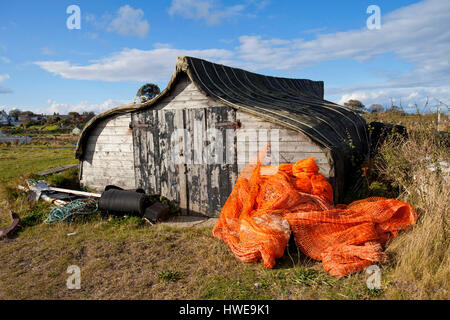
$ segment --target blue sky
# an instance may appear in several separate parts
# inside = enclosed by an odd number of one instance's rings
[[[424,105],[428,96],[430,109],[440,100],[448,105],[450,101],[450,1],[435,0],[415,1],[361,1],[290,1],[258,0],[236,1],[211,0],[119,1],[28,1],[0,3],[0,109],[10,110],[14,108],[46,113],[76,111],[101,111],[132,101],[139,86],[147,82],[153,82],[164,88],[172,73],[177,55],[190,55],[264,74],[324,81],[326,98],[335,102],[342,103],[352,98],[360,100],[368,106],[374,103],[389,105],[391,100],[410,111]],[[81,29],[68,30],[66,7],[77,4],[81,11]],[[366,12],[369,5],[377,5],[381,11],[381,29],[369,30],[365,22],[371,14]]]

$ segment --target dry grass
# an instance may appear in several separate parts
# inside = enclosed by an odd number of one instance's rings
[[[364,117],[368,123],[373,121],[384,122],[400,125],[406,126],[409,130],[413,130],[417,127],[424,129],[424,126],[426,126],[428,131],[437,131],[437,123],[438,117],[436,113],[427,113],[423,114],[419,113],[409,114],[405,114],[398,112],[383,112],[381,113],[365,113]],[[448,114],[441,113],[441,116],[439,126],[439,131],[448,131],[450,124],[450,118]]]
[[[402,234],[389,245],[388,251],[392,256],[393,270],[391,276],[394,285],[390,286],[387,295],[395,298],[404,296],[403,290],[409,293],[405,298],[426,299],[449,299],[449,293],[450,260],[449,253],[449,213],[448,204],[450,200],[450,173],[443,172],[445,163],[450,164],[450,151],[448,145],[448,137],[441,137],[434,134],[435,126],[425,123],[418,123],[410,130],[408,139],[393,138],[386,142],[381,148],[377,163],[378,169],[384,178],[400,190],[399,200],[411,203],[418,213],[418,223],[408,232]]]
[[[195,229],[178,229],[160,225],[153,227],[121,223],[98,217],[93,221],[50,226],[41,224],[24,230],[16,239],[7,240],[0,248],[0,258],[3,262],[0,268],[0,299],[369,299],[378,297],[379,293],[368,290],[365,285],[367,275],[360,273],[338,280],[324,272],[320,263],[312,261],[296,251],[295,246],[290,247],[290,254],[279,260],[276,268],[272,270],[265,269],[261,264],[245,264],[236,259],[225,244],[212,237],[211,228]],[[81,270],[81,290],[70,290],[66,289],[67,269],[71,265],[78,265]],[[66,235],[76,231],[74,236]]]

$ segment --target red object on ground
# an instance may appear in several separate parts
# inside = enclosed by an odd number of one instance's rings
[[[386,257],[383,248],[387,241],[396,236],[399,230],[407,229],[416,222],[417,216],[411,205],[394,199],[378,198],[370,198],[354,202],[349,205],[332,206],[333,189],[323,175],[319,174],[319,169],[313,157],[299,161],[295,164],[283,164],[276,167],[261,167],[260,163],[246,168],[240,175],[221,212],[220,217],[213,230],[213,235],[226,242],[237,258],[245,262],[257,262],[262,259],[265,267],[272,268],[275,264],[275,259],[282,257],[292,231],[297,245],[302,252],[311,258],[322,261],[325,270],[332,275],[341,276],[361,270],[370,265],[383,261]]]

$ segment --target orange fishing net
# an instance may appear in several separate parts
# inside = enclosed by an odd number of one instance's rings
[[[265,267],[272,268],[275,264],[275,259],[282,257],[292,231],[297,245],[302,252],[311,258],[322,261],[324,269],[332,275],[341,276],[361,270],[370,265],[383,261],[386,257],[383,248],[387,241],[397,235],[398,231],[407,228],[415,223],[417,216],[411,205],[394,199],[378,198],[370,198],[354,202],[349,205],[332,206],[333,188],[320,173],[313,157],[299,161],[295,164],[285,164],[274,166],[249,165],[239,176],[234,187],[221,212],[220,217],[213,230],[213,235],[226,242],[237,258],[245,262],[256,262],[262,259]]]

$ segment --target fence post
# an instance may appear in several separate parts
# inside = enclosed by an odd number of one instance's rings
[[[440,104],[437,108],[437,131],[439,134],[440,130]]]

